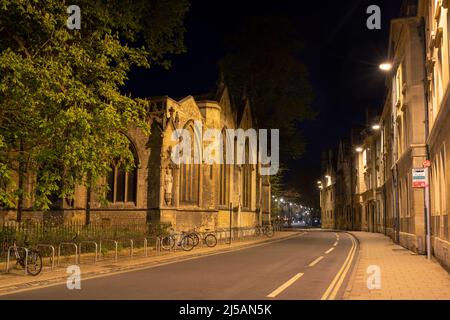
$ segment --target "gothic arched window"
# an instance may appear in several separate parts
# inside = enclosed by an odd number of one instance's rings
[[[191,139],[191,152],[190,157],[187,162],[180,165],[180,203],[187,205],[198,205],[199,185],[199,177],[200,165],[197,163],[195,163],[195,148],[199,145],[198,140],[195,136],[193,127],[189,126],[187,129],[190,135]]]
[[[249,151],[250,146],[249,145],[248,141],[246,141],[245,148],[245,162],[242,166],[242,190],[241,188],[242,206],[243,208],[250,209],[251,207],[251,195],[252,185],[251,181],[252,173],[252,165],[250,164]]]
[[[229,166],[227,163],[227,151],[229,147],[227,144],[228,140],[224,129],[222,132],[222,161],[219,167],[219,200],[218,204],[221,206],[227,206],[229,201],[229,192],[228,190],[230,182],[229,173]]]
[[[126,171],[123,165],[113,165],[111,170],[107,178],[109,190],[107,194],[107,200],[112,203],[117,203],[134,202],[136,205],[137,199],[137,171],[138,159],[136,151],[133,145],[130,143],[130,149],[133,155],[134,160],[135,164],[132,170]]]

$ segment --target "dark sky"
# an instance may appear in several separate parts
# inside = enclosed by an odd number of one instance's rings
[[[223,1],[201,0],[192,0],[190,10],[186,18],[186,41],[187,53],[172,58],[172,68],[168,71],[158,67],[133,73],[128,86],[135,96],[146,97],[150,96],[167,95],[174,97],[209,92],[214,86],[218,77],[218,60],[225,54],[224,38],[250,16],[273,14],[287,15],[302,34],[305,47],[302,58],[308,67],[315,98],[313,108],[318,114],[317,118],[304,124],[303,130],[307,145],[304,156],[296,162],[291,164],[287,185],[296,188],[303,196],[305,202],[317,201],[318,197],[316,182],[320,174],[321,151],[337,146],[340,137],[348,135],[351,126],[365,124],[365,109],[369,107],[381,110],[385,91],[384,84],[385,76],[379,71],[378,65],[387,58],[389,27],[389,20],[399,16],[401,0],[363,0],[267,1],[231,0]],[[367,7],[374,4],[380,6],[383,21],[381,30],[368,30],[366,26],[367,15]]]

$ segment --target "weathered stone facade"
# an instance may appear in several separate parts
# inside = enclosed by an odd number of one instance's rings
[[[171,223],[175,230],[189,230],[195,227],[211,229],[226,228],[230,227],[230,205],[232,209],[232,227],[251,227],[270,222],[271,194],[269,176],[260,176],[260,165],[210,164],[205,163],[188,165],[174,164],[170,155],[177,142],[172,140],[172,135],[175,130],[184,128],[191,130],[197,120],[204,129],[244,129],[255,128],[255,122],[248,99],[233,103],[227,88],[221,83],[217,93],[211,96],[199,97],[188,96],[180,100],[164,97],[150,99],[149,119],[152,131],[148,137],[141,129],[130,128],[127,134],[135,156],[136,170],[126,173],[115,169],[110,176],[103,181],[111,187],[108,205],[103,206],[92,191],[90,197],[90,221],[108,224],[159,222]],[[80,186],[76,188],[73,204],[62,201],[59,211],[37,212],[30,209],[24,211],[23,219],[44,219],[48,216],[59,216],[65,221],[85,221],[88,198],[86,188]],[[194,143],[204,149],[208,143],[192,130]],[[15,220],[16,211],[3,211],[0,220]],[[25,204],[27,208],[32,208],[32,198]],[[28,185],[31,190],[33,177],[28,177]],[[236,141],[231,141],[229,146],[234,148]]]

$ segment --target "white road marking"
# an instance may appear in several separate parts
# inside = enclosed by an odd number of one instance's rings
[[[303,273],[299,273],[293,277],[275,290],[266,297],[270,298],[274,298],[290,286],[304,275]]]
[[[314,266],[324,258],[325,257],[321,256],[315,260],[311,263],[310,262],[309,267],[313,267]]]
[[[336,241],[333,245],[335,248],[338,244],[338,241]]]
[[[336,248],[333,247],[331,248],[325,252],[325,254],[329,254],[331,252]]]

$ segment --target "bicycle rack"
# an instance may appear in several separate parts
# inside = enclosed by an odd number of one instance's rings
[[[132,239],[130,239],[130,257],[133,257],[134,249],[134,240]]]
[[[140,238],[136,239],[131,239],[132,242],[130,248],[130,252],[131,257],[137,256],[138,257],[143,257],[141,256],[147,257],[148,255],[148,239],[146,238]],[[143,249],[141,253],[138,248],[142,248]],[[140,247],[140,245],[142,242],[142,247]],[[135,252],[137,251],[138,253]]]
[[[115,262],[119,261],[118,260],[118,241],[114,240],[105,239],[100,241],[100,248],[99,246],[100,251],[100,255],[102,255],[102,243],[114,243],[115,247]]]
[[[78,248],[77,244],[73,243],[65,242],[59,244],[58,249],[57,266],[59,266],[61,254],[61,247],[64,246],[73,246],[75,249],[75,265],[79,264],[78,263]]]
[[[50,248],[52,253],[51,258],[51,269],[53,270],[55,266],[55,255],[56,251],[54,246],[53,245],[43,244],[38,244],[36,247],[36,248],[39,252],[39,248]]]
[[[78,244],[79,259],[81,260],[82,249],[82,245],[84,244],[86,245],[93,244],[95,249],[94,263],[96,263],[98,260],[98,244],[94,241],[83,241]]]
[[[6,269],[6,273],[10,272],[9,271],[10,255],[11,250],[16,249],[24,249],[25,251],[24,271],[24,274],[27,275],[27,266],[28,254],[29,250],[27,248],[23,247],[18,247],[12,246],[8,248],[7,258]]]

